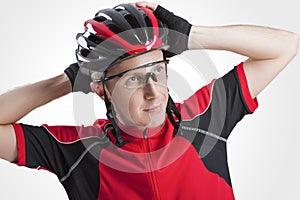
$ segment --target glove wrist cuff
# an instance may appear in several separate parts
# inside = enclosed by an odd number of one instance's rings
[[[154,12],[153,12],[155,16],[163,21],[165,21],[167,16],[169,15],[173,15],[173,13],[162,7],[163,6],[158,5]]]

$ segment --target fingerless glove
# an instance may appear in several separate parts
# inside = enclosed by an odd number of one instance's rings
[[[158,6],[154,12],[153,12],[155,16],[165,24],[167,25],[170,30],[168,41],[168,45],[170,45],[170,47],[167,52],[165,52],[167,57],[171,57],[177,54],[179,54],[188,49],[188,36],[189,36],[192,25],[186,20],[180,17],[175,15],[171,12],[160,6]]]
[[[82,71],[77,63],[74,63],[72,64],[64,70],[64,72],[68,77],[72,85],[72,91],[74,92],[79,91],[83,92],[87,94],[87,93],[91,92],[90,83],[92,81],[89,75],[84,73]]]

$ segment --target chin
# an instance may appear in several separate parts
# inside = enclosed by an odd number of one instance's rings
[[[157,127],[161,125],[165,122],[165,113],[162,114],[154,116],[151,116],[151,119],[149,120],[145,123],[144,122],[144,127],[147,128],[153,128]]]

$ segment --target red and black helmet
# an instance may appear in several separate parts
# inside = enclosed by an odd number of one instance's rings
[[[143,7],[138,8],[129,4],[121,4],[113,8],[105,9],[98,11],[93,19],[87,20],[84,24],[85,32],[77,34],[78,49],[76,51],[77,60],[81,63],[89,63],[88,66],[94,70],[101,71],[105,71],[106,68],[118,62],[131,57],[151,50],[158,49],[166,50],[168,47],[167,43],[168,29],[162,22],[155,17],[151,10]]]

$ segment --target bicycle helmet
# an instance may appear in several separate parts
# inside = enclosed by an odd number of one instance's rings
[[[102,72],[106,70],[110,66],[118,62],[151,50],[158,49],[166,50],[168,47],[167,43],[168,29],[162,22],[155,17],[151,10],[143,7],[138,8],[128,4],[121,4],[113,8],[104,9],[97,12],[94,18],[87,20],[84,24],[85,32],[77,34],[76,40],[77,38],[78,47],[76,51],[76,56],[79,63],[84,62],[90,69]]]
[[[113,8],[105,9],[98,11],[93,19],[87,20],[84,24],[85,32],[77,34],[76,40],[77,38],[78,47],[76,51],[76,56],[80,66],[94,71],[103,72],[101,79],[104,87],[104,80],[108,67],[127,59],[155,49],[167,50],[169,46],[167,45],[168,35],[168,27],[155,17],[151,10],[143,7],[138,8],[129,4],[121,4]],[[114,109],[110,101],[108,99],[104,88],[104,99],[107,110],[106,114],[112,125],[113,134],[116,140],[116,144],[119,148],[130,141],[123,141],[121,134],[113,113]],[[181,119],[181,117],[170,95],[169,96],[166,112],[170,120],[174,126],[174,133],[177,133]],[[178,120],[173,119],[175,115]]]

